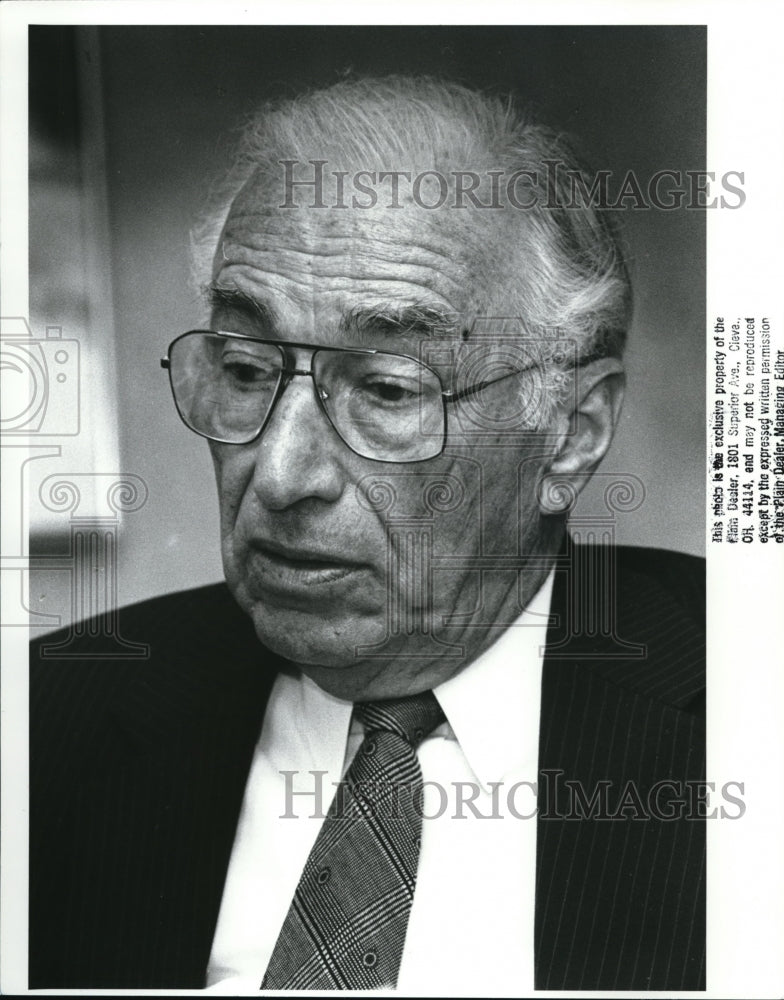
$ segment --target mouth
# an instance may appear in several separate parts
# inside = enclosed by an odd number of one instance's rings
[[[286,592],[292,594],[299,590],[305,590],[337,584],[367,569],[366,565],[349,559],[330,551],[298,546],[286,546],[279,543],[265,540],[252,540],[250,544],[249,568],[253,590]]]

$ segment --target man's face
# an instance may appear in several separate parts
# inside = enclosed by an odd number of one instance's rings
[[[510,436],[505,416],[519,410],[520,380],[513,376],[483,390],[480,399],[448,406],[449,433],[444,454],[420,463],[383,464],[354,454],[335,432],[318,406],[311,377],[293,377],[260,438],[247,445],[212,444],[221,508],[222,551],[227,582],[239,603],[251,616],[261,642],[298,665],[330,693],[353,700],[400,696],[427,689],[453,675],[492,643],[541,585],[547,570],[539,566],[494,568],[492,556],[528,557],[553,547],[536,501],[536,484],[546,445],[540,435]],[[250,183],[232,207],[216,257],[213,285],[230,293],[217,296],[211,328],[282,341],[334,347],[367,347],[419,356],[428,331],[399,322],[407,310],[465,318],[503,305],[486,291],[493,283],[491,248],[480,246],[465,222],[410,206],[396,211],[265,209],[271,199]],[[482,408],[481,435],[455,411],[464,405]],[[297,354],[297,368],[309,368],[307,351]],[[449,388],[448,368],[440,370]]]

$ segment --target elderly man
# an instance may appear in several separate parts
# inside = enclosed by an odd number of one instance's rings
[[[319,988],[483,993],[557,989],[704,989],[704,825],[695,806],[702,777],[700,563],[671,553],[578,544],[566,531],[567,512],[610,446],[623,394],[622,350],[631,302],[626,271],[610,226],[591,203],[590,182],[559,137],[522,119],[508,103],[428,78],[349,82],[263,109],[247,131],[237,164],[201,234],[212,255],[209,322],[173,340],[164,362],[183,423],[210,442],[220,500],[225,585],[178,593],[123,610],[122,634],[150,645],[150,660],[141,667],[95,659],[89,628],[67,661],[58,660],[57,639],[39,642],[33,657],[30,952],[31,986],[274,989]]]

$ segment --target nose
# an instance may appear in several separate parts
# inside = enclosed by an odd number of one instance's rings
[[[343,492],[345,481],[340,459],[343,451],[347,451],[318,405],[315,396],[315,387],[311,377],[294,375],[283,391],[256,446],[253,487],[262,504],[270,510],[283,510],[306,499],[316,499],[327,503],[336,501]]]

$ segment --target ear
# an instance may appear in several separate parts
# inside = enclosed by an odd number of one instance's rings
[[[573,371],[574,384],[567,400],[560,405],[555,423],[556,443],[549,462],[544,471],[545,480],[549,475],[568,488],[568,492],[575,498],[584,487],[610,447],[619,416],[624,395],[625,381],[624,369],[620,359],[607,357],[596,360]]]

